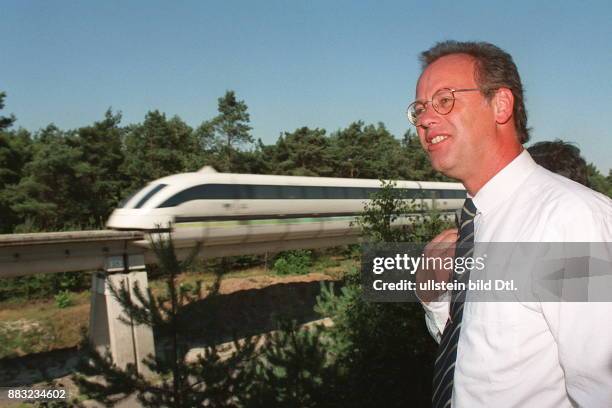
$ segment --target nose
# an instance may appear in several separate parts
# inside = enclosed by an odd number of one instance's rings
[[[439,118],[439,114],[435,110],[431,104],[431,102],[427,102],[425,106],[425,110],[419,117],[418,123],[418,127],[421,127],[425,129],[430,127],[438,122]]]

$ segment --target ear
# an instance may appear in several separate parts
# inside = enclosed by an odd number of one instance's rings
[[[513,112],[514,101],[514,97],[510,89],[506,88],[499,88],[496,92],[494,98],[494,110],[496,122],[499,124],[504,124],[508,122],[512,116]]]

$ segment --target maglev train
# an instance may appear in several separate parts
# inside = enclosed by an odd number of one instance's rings
[[[220,173],[207,166],[197,172],[177,174],[156,180],[125,199],[111,215],[107,223],[108,228],[122,230],[167,230],[171,225],[175,236],[185,240],[203,242],[209,245],[292,239],[301,239],[334,237],[359,233],[355,220],[381,185],[381,180]],[[414,203],[415,212],[434,207],[443,213],[450,214],[461,207],[467,194],[460,183],[408,181],[397,181],[396,188],[401,189],[404,197]]]

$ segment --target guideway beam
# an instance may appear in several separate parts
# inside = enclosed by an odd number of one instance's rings
[[[133,322],[128,325],[119,318],[130,320],[122,306],[113,295],[110,286],[117,289],[124,285],[130,290],[130,302],[136,305],[140,305],[139,301],[135,294],[134,289],[137,285],[145,296],[148,296],[148,281],[143,254],[111,256],[106,259],[104,269],[92,275],[89,341],[98,352],[103,353],[109,348],[114,363],[119,367],[125,369],[128,364],[133,364],[142,375],[149,377],[153,374],[141,360],[150,355],[155,356],[155,348],[152,328],[145,325],[138,325]]]

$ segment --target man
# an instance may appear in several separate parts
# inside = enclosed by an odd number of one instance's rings
[[[554,141],[547,141],[539,142],[531,146],[527,149],[530,154],[536,163],[549,170],[575,181],[588,187],[588,168],[585,160],[581,157],[579,148],[569,143],[558,139]]]
[[[452,253],[458,240],[457,256],[469,254],[476,242],[612,242],[612,201],[606,197],[538,166],[521,145],[529,140],[522,85],[517,69],[510,55],[492,44],[448,41],[436,45],[421,55],[423,70],[416,87],[416,101],[409,106],[408,115],[435,169],[462,182],[468,193],[461,220],[461,228],[444,231],[427,246],[426,255]],[[418,293],[425,309],[428,329],[440,344],[434,370],[433,407],[612,407],[612,303],[576,303],[465,302],[466,290],[451,293]],[[418,272],[417,281],[430,279],[449,280],[446,271]]]

